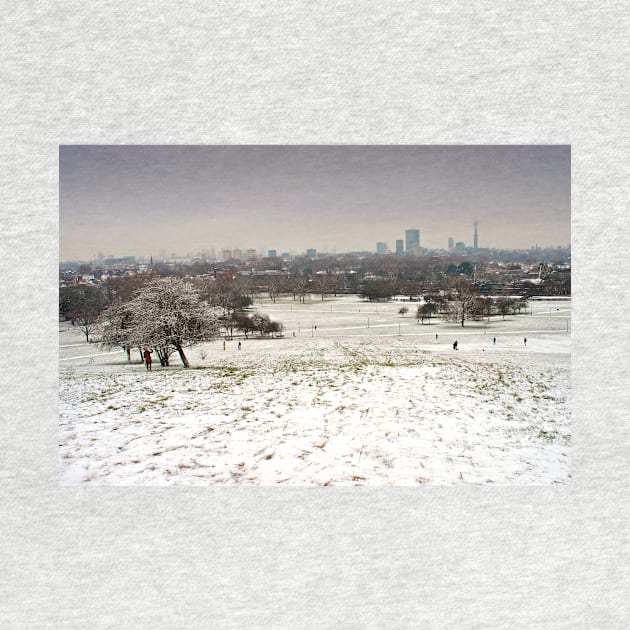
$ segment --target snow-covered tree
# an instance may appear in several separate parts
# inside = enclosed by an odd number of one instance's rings
[[[141,360],[142,358],[142,352],[139,339],[132,339],[132,327],[134,323],[132,310],[128,308],[128,302],[115,301],[103,314],[100,321],[101,325],[101,343],[105,348],[122,347],[127,354],[128,361],[130,361],[130,349],[135,346],[139,348]]]
[[[108,313],[107,322],[104,327],[104,343],[126,347],[151,347],[155,349],[162,365],[167,365],[170,354],[177,351],[184,366],[189,368],[189,363],[184,351],[185,347],[217,337],[219,333],[219,325],[215,310],[202,300],[198,291],[190,282],[180,278],[171,277],[155,279],[137,291],[133,299]]]

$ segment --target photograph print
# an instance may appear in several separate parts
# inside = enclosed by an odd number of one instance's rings
[[[61,485],[394,486],[453,485],[546,485],[570,483],[571,195],[571,148],[566,145],[203,145],[199,146],[65,145],[59,146],[59,468]]]

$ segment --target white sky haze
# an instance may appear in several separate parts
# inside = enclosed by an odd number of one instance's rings
[[[419,228],[422,247],[445,248],[449,237],[473,245],[473,220],[479,219],[479,247],[528,248],[534,245],[567,245],[570,241],[570,147],[566,145],[538,146],[381,146],[377,145],[215,146],[123,146],[61,145],[60,150],[60,259],[90,259],[100,252],[106,255],[157,256],[159,252],[195,253],[213,248],[269,249],[300,253],[309,248],[333,252],[374,250],[377,241],[385,241],[392,250],[407,228]]]

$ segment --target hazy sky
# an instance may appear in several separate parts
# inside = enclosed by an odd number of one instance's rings
[[[564,245],[570,242],[570,146],[114,146],[60,146],[60,259],[90,259],[97,254],[158,256],[160,250],[182,254],[236,247],[299,253],[309,248],[333,252],[375,250],[377,241],[385,241],[392,250],[407,228],[419,228],[422,247],[445,248],[449,237],[473,245],[473,220],[479,219],[479,247],[528,248],[534,245]]]

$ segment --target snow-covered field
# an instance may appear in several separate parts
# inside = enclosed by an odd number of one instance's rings
[[[175,353],[172,367],[146,372],[136,353],[129,364],[123,351],[109,351],[85,342],[79,330],[60,323],[60,471],[62,484],[132,485],[209,484],[280,485],[555,484],[570,481],[570,300],[531,301],[527,314],[458,326],[434,319],[422,326],[413,319],[414,303],[405,317],[398,315],[401,304],[370,304],[350,295],[321,301],[315,296],[303,306],[290,299],[255,304],[259,310],[285,323],[284,339],[236,338],[223,348],[223,340],[187,349],[192,368],[184,369]],[[460,350],[451,348],[457,338]]]

